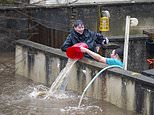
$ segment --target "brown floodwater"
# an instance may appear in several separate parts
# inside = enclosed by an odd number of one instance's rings
[[[35,97],[34,92],[40,89],[47,90],[50,88],[38,83],[34,83],[32,80],[19,76],[15,76],[14,61],[14,55],[3,54],[5,55],[1,55],[0,64],[0,115],[138,115],[134,112],[132,112],[121,109],[111,104],[101,100],[91,99],[93,98],[84,97],[80,108],[78,108],[78,104],[81,96],[77,93],[72,91],[62,91],[56,94],[51,98],[47,99],[45,99],[41,97]]]

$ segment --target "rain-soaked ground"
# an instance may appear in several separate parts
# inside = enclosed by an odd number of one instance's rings
[[[136,113],[124,110],[106,102],[85,97],[84,97],[80,108],[78,108],[78,104],[81,96],[74,92],[68,91],[62,92],[49,99],[46,99],[39,97],[36,98],[33,94],[36,90],[40,88],[48,90],[48,88],[38,83],[34,83],[33,81],[23,77],[14,75],[15,70],[14,69],[14,58],[11,58],[15,55],[13,55],[4,54],[0,56],[1,57],[0,62],[0,115],[137,115]]]

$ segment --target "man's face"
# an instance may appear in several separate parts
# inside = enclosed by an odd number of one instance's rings
[[[77,27],[74,27],[74,30],[78,33],[82,35],[84,31],[84,25],[80,25],[82,24],[78,25]]]
[[[116,58],[117,55],[115,54],[115,50],[112,50],[112,53],[110,55],[111,58]]]

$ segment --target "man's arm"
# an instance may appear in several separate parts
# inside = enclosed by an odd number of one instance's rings
[[[95,40],[97,44],[101,45],[106,44],[110,43],[109,42],[109,39],[101,34],[100,33],[96,33],[96,40]]]
[[[62,51],[66,51],[68,47],[69,47],[73,45],[71,39],[71,35],[69,34],[68,36],[61,47],[61,48]]]
[[[80,48],[81,52],[86,53],[88,54],[96,60],[103,63],[106,63],[106,58],[101,56],[101,55],[98,54],[86,48],[82,47]]]

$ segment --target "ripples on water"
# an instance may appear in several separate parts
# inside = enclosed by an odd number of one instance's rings
[[[33,97],[32,94],[33,92],[41,87],[45,88],[45,86],[35,84],[30,80],[28,80],[24,78],[20,79],[21,77],[19,76],[9,81],[11,82],[6,81],[0,89],[1,89],[0,100],[0,106],[1,110],[0,114],[5,115],[66,115],[81,114],[85,114],[89,115],[95,109],[95,111],[100,112],[101,112],[99,107],[95,106],[91,107],[93,106],[86,105],[88,101],[88,99],[86,99],[85,105],[79,109],[77,108],[78,102],[80,97],[76,94],[73,92],[68,91],[66,92],[61,92],[55,93],[54,97],[51,98],[47,100],[45,100],[42,98],[41,97],[37,98]]]
[[[8,66],[4,66],[8,68],[6,70],[4,67],[0,66],[0,115],[135,115],[137,114],[133,113],[117,108],[117,107],[105,102],[85,97],[84,98],[80,108],[77,108],[79,101],[81,95],[79,95],[76,93],[71,91],[59,92],[55,93],[51,98],[45,100],[43,97],[35,97],[35,93],[39,91],[40,90],[47,91],[50,89],[49,88],[41,84],[35,83],[33,81],[23,77],[19,76],[14,76],[14,73],[12,69],[14,69],[14,65],[12,64],[10,68]]]

